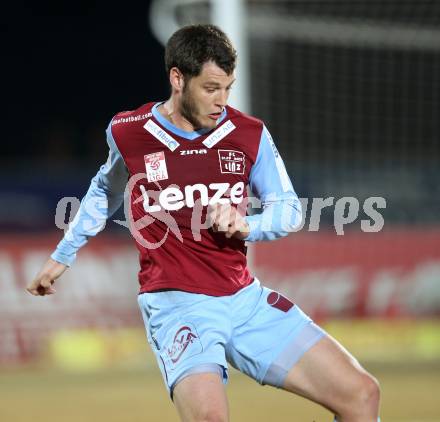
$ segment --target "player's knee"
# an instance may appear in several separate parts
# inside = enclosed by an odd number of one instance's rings
[[[370,375],[371,374],[367,374],[363,377],[362,384],[360,395],[359,394],[361,403],[366,410],[372,412],[372,413],[376,412],[379,406],[380,396],[380,387],[377,379]]]
[[[193,422],[228,422],[228,417],[227,412],[223,409],[219,407],[208,406],[204,406],[199,413]]]
[[[349,417],[355,416],[358,417],[377,417],[379,407],[380,395],[380,389],[378,381],[374,377],[366,373],[364,374],[360,374],[355,388],[351,392],[351,396],[349,400],[345,401],[343,408],[341,410],[340,414]]]
[[[348,394],[337,404],[335,403],[334,410],[338,417],[337,420],[355,420],[367,418],[372,420],[377,417],[379,409],[380,391],[379,384],[376,379],[369,374],[365,373],[360,373],[356,382],[352,384]]]

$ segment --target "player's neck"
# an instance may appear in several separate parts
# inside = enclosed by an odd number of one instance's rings
[[[192,132],[196,130],[192,124],[186,119],[182,115],[179,111],[179,106],[178,108],[177,101],[172,97],[164,103],[159,106],[157,110],[159,111],[162,116],[178,128],[183,130],[187,132]]]

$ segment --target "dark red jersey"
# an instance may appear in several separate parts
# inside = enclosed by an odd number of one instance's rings
[[[262,202],[263,213],[245,217],[250,229],[246,241],[273,240],[294,230],[301,221],[301,206],[270,134],[262,122],[227,106],[218,121],[216,128],[209,131],[187,132],[174,126],[157,111],[158,104],[149,103],[136,110],[117,114],[107,129],[107,140],[110,150],[108,159],[94,178],[75,218],[51,257],[57,261],[70,266],[75,259],[77,250],[87,243],[88,238],[95,235],[104,228],[107,220],[122,204],[126,192],[125,208],[127,221],[140,253],[140,266],[139,279],[142,292],[173,289],[216,296],[233,294],[253,281],[246,264],[246,249],[244,241],[235,238],[227,239],[223,232],[214,233],[206,220],[206,212],[209,205],[228,203],[235,207],[242,213],[246,213],[247,185]]]
[[[162,289],[175,289],[218,296],[232,294],[250,283],[252,279],[246,264],[246,249],[244,241],[233,238],[228,239],[221,233],[216,233],[206,227],[206,209],[209,204],[230,201],[238,207],[245,199],[250,172],[257,156],[264,123],[227,106],[221,120],[215,129],[208,132],[193,132],[189,134],[175,127],[162,117],[151,102],[136,110],[117,114],[112,121],[111,133],[128,170],[131,179],[129,211],[132,222],[132,232],[137,239],[141,269],[139,273],[141,292],[149,292]]]

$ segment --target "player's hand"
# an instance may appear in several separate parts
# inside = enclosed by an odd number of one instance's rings
[[[26,290],[30,293],[35,296],[42,296],[54,294],[55,290],[53,286],[54,281],[61,276],[68,267],[50,258],[44,265],[42,269],[31,283],[27,286]]]
[[[250,232],[249,226],[244,218],[235,207],[228,203],[229,204],[216,204],[208,207],[208,214],[207,216],[211,224],[212,230],[215,232],[224,232],[226,238],[234,237],[238,239],[242,240],[248,236]]]

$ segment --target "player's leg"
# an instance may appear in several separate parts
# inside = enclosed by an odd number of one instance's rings
[[[182,422],[227,422],[229,419],[229,414],[227,398],[222,378],[220,374],[216,374],[212,373],[202,373],[192,374],[180,380],[174,388],[173,400],[179,415]]]
[[[228,408],[224,386],[228,378],[225,354],[225,346],[230,336],[229,304],[227,299],[174,291],[141,294],[138,299],[147,330],[148,340],[155,354],[167,388],[182,421],[189,422],[228,421]]]
[[[360,367],[359,363],[332,338],[320,328],[292,302],[278,293],[260,286],[258,282],[234,295],[236,313],[235,318],[239,323],[235,325],[231,340],[226,349],[228,361],[238,369],[263,384],[267,384],[299,394],[324,406],[339,416],[339,422],[373,422],[377,416],[379,400],[379,389],[376,380]]]
[[[301,357],[289,371],[281,387],[286,390],[300,395],[322,405],[335,413],[338,422],[375,422],[378,418],[380,392],[377,380],[364,370],[354,357],[349,354],[339,343],[330,336],[326,335],[307,351]],[[288,349],[282,353],[286,359]],[[275,365],[281,364],[275,361]]]

